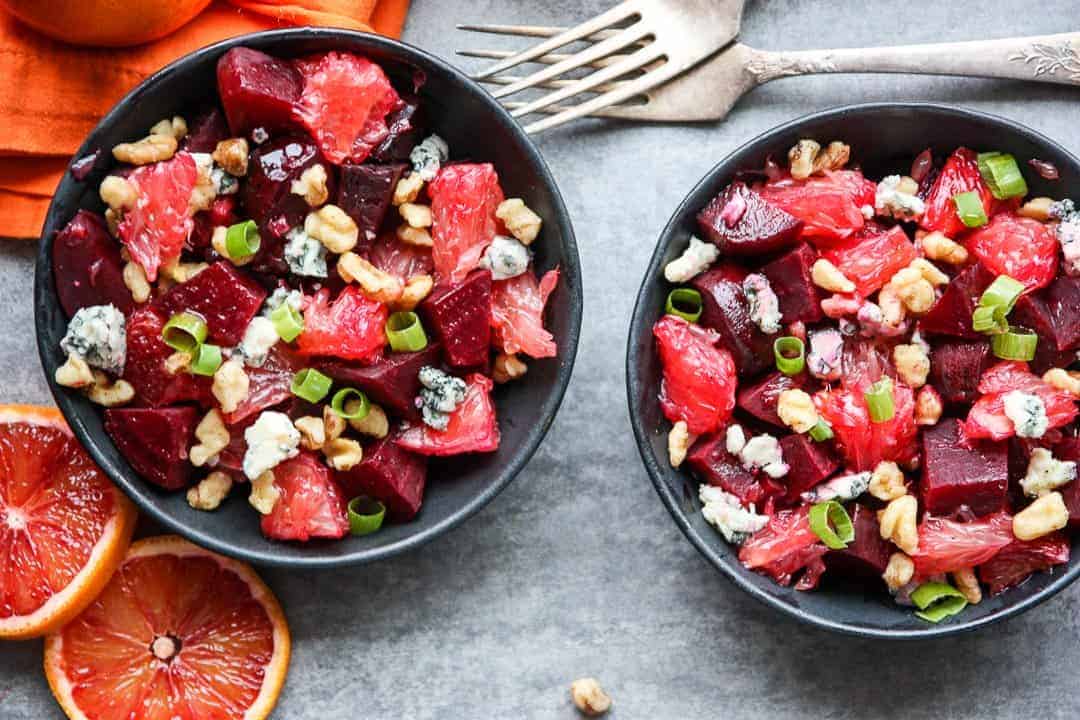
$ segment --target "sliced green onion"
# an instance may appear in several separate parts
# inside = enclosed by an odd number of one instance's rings
[[[854,528],[850,517],[842,505],[835,501],[828,501],[812,505],[809,511],[809,522],[811,530],[819,537],[826,546],[832,549],[844,549],[854,538]]]
[[[347,506],[347,511],[351,535],[367,535],[379,530],[385,517],[386,508],[383,503],[365,496],[359,496],[350,500]]]
[[[980,173],[989,186],[994,197],[998,199],[1006,199],[1027,195],[1028,188],[1014,156],[997,152],[979,153],[977,160]]]
[[[885,422],[893,418],[895,412],[892,380],[888,377],[884,377],[871,385],[864,395],[871,420],[876,423]]]
[[[396,312],[390,315],[385,326],[385,332],[392,350],[399,352],[414,352],[424,349],[428,343],[427,336],[416,312],[409,312]]]
[[[972,327],[974,331],[982,333],[1000,333],[1008,330],[1008,323],[1006,318],[1007,310],[1004,306],[994,306],[992,307],[979,307],[974,310],[972,318]]]
[[[956,206],[958,215],[963,224],[969,228],[979,227],[986,224],[988,220],[980,195],[975,190],[956,194],[952,198]]]
[[[701,295],[698,291],[690,288],[677,288],[668,294],[665,304],[665,314],[678,316],[691,323],[697,323],[703,311],[703,303]]]
[[[784,336],[774,341],[774,354],[777,369],[784,374],[791,376],[802,372],[805,366],[805,346],[802,340],[793,336]]]
[[[364,418],[368,415],[370,408],[370,404],[366,395],[360,391],[354,388],[345,388],[338,391],[333,397],[331,403],[331,408],[335,414],[343,418],[351,420],[360,420]],[[359,407],[357,407],[351,412],[347,410],[346,405],[355,405],[349,400],[353,395],[359,403]]]
[[[205,320],[196,314],[188,312],[183,312],[174,315],[167,321],[163,328],[162,333],[163,340],[169,347],[181,352],[193,353],[197,347],[204,342],[207,336],[208,330]]]
[[[911,593],[911,600],[919,609],[916,616],[929,622],[936,623],[961,612],[968,604],[966,598],[956,589],[946,583],[936,582],[929,582],[920,586]]]
[[[809,430],[809,434],[814,441],[819,442],[823,442],[833,438],[834,434],[830,425],[823,420],[820,420]]]
[[[223,362],[221,350],[220,346],[209,344],[199,344],[193,353],[190,368],[191,373],[204,376],[213,376]]]
[[[249,220],[232,225],[227,228],[225,246],[230,259],[241,260],[251,257],[260,249],[261,241],[255,221]]]
[[[980,297],[979,307],[991,307],[1000,306],[1006,308],[1006,312],[1010,312],[1025,289],[1023,284],[1007,275],[999,275],[987,288]]]
[[[991,335],[991,348],[994,355],[998,358],[1006,360],[1030,361],[1034,359],[1038,343],[1038,335],[1027,329],[1014,326],[1004,333]]]
[[[312,368],[304,368],[294,375],[291,386],[291,393],[311,403],[316,403],[322,400],[328,393],[332,384],[331,378]]]
[[[286,302],[271,311],[270,318],[279,337],[286,342],[290,342],[300,335],[304,328],[304,321],[302,315],[290,303]]]

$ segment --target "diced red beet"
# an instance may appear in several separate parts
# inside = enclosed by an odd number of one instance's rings
[[[374,241],[389,209],[395,187],[407,168],[403,163],[388,165],[357,164],[347,163],[341,166],[341,178],[335,202],[342,209],[356,222],[359,230],[359,241],[356,252],[366,251]]]
[[[783,479],[787,487],[786,499],[790,502],[796,501],[800,495],[824,481],[840,468],[840,462],[828,443],[813,442],[806,434],[791,434],[781,438],[779,442],[784,461],[789,467],[789,472]]]
[[[989,595],[996,595],[1008,588],[1021,584],[1034,572],[1048,570],[1053,566],[1068,563],[1070,555],[1070,544],[1068,538],[1059,532],[1030,541],[1015,540],[978,568],[979,579],[989,586]]]
[[[126,330],[127,353],[123,376],[134,388],[137,402],[154,407],[192,400],[205,403],[212,399],[210,392],[211,378],[183,372],[171,374],[165,369],[165,360],[175,352],[162,340],[162,332],[166,319],[152,307],[144,305],[133,312],[127,319]]]
[[[822,319],[821,301],[824,297],[821,291],[812,281],[811,270],[817,255],[809,244],[803,244],[793,250],[765,265],[761,271],[768,279],[773,290],[777,294],[782,315],[782,320],[786,325],[795,322],[813,323]]]
[[[305,170],[314,165],[321,164],[328,170],[328,190],[331,197],[335,195],[336,179],[331,166],[326,162],[318,148],[310,138],[302,135],[293,135],[274,138],[254,148],[250,156],[248,176],[241,185],[240,195],[246,212],[258,224],[263,235],[263,244],[269,244],[267,232],[272,221],[281,218],[286,230],[301,225],[310,209],[305,199],[291,190],[292,181],[299,179]]]
[[[734,182],[710,202],[697,216],[698,227],[706,239],[718,246],[725,255],[757,255],[784,249],[796,245],[803,223],[785,211],[766,201],[757,193],[741,182]]]
[[[298,125],[293,113],[295,104],[299,101],[303,87],[303,79],[293,64],[247,47],[233,47],[219,59],[217,67],[218,90],[231,132],[235,135],[246,135],[259,126],[269,132],[288,130]]]
[[[403,162],[409,159],[409,154],[424,134],[426,125],[419,98],[414,93],[399,93],[401,101],[398,108],[391,112],[386,119],[389,134],[372,152],[368,159],[370,162],[381,163]]]
[[[1058,350],[1071,350],[1080,347],[1080,312],[1076,309],[1080,308],[1080,278],[1062,276],[1055,279],[1045,291],[1043,295],[1051,320],[1054,332],[1053,338]]]
[[[917,551],[911,555],[915,563],[917,574],[922,577],[974,567],[984,563],[1013,541],[1012,517],[1009,513],[1002,511],[975,521],[964,522],[925,515],[918,527],[919,542]]]
[[[958,148],[948,159],[925,196],[926,211],[920,219],[919,223],[922,228],[929,231],[941,231],[950,238],[954,238],[965,231],[966,227],[959,218],[953,197],[959,193],[973,191],[979,194],[984,209],[989,216],[993,202],[993,196],[988,186],[981,176],[978,166],[976,153],[967,148]]]
[[[761,481],[751,472],[745,469],[739,460],[726,451],[725,431],[703,436],[694,443],[687,455],[685,463],[695,474],[698,479],[707,484],[719,487],[738,498],[741,502],[761,504],[771,494],[775,494],[776,488]]]
[[[190,479],[192,467],[188,461],[188,449],[191,445],[195,426],[198,420],[198,411],[192,407],[166,407],[162,408],[110,408],[105,411],[105,428],[121,453],[135,471],[147,480],[165,489],[172,490],[185,486]]]
[[[770,366],[773,362],[772,338],[762,332],[750,317],[749,305],[741,285],[746,273],[735,265],[721,264],[693,279],[690,284],[701,293],[703,301],[703,310],[700,322],[702,326],[714,329],[721,335],[721,346],[731,351],[740,375],[753,375]]]
[[[393,415],[410,419],[418,419],[419,415],[414,403],[421,386],[417,375],[423,366],[438,366],[441,349],[434,343],[419,352],[389,353],[379,362],[373,365],[361,366],[354,363],[330,362],[319,365],[320,369],[339,383],[357,388],[369,396],[371,400]]]
[[[983,337],[972,329],[972,315],[982,294],[995,278],[994,274],[979,263],[975,263],[955,277],[928,312],[919,321],[919,330],[928,335],[947,335],[966,338],[977,339]]]
[[[729,351],[715,346],[718,338],[716,333],[673,315],[666,315],[654,324],[653,330],[663,371],[660,393],[661,409],[667,419],[673,423],[684,421],[692,434],[703,434],[722,428],[734,410],[736,386],[735,367]]]
[[[418,512],[422,503],[427,471],[427,460],[424,456],[409,452],[398,445],[394,435],[390,435],[365,448],[363,460],[347,472],[338,472],[335,477],[349,498],[364,494],[383,503],[386,507],[390,518],[399,522],[411,520]]]
[[[496,412],[491,395],[494,384],[491,379],[481,373],[473,373],[466,378],[467,388],[464,400],[450,415],[449,422],[445,430],[437,430],[421,422],[407,422],[403,424],[400,435],[395,440],[401,447],[423,455],[444,456],[480,452],[493,452],[498,449],[500,441],[500,431],[497,423]]]
[[[452,285],[443,283],[436,287],[419,307],[426,327],[441,343],[445,360],[451,366],[457,368],[479,368],[487,363],[491,338],[492,298],[492,286],[491,273],[487,270],[474,270],[462,282]]]
[[[778,416],[777,409],[779,395],[786,390],[803,387],[804,383],[801,376],[788,376],[778,372],[774,372],[751,384],[742,386],[739,390],[737,396],[737,406],[759,419],[782,428],[787,427]]]
[[[842,550],[830,550],[825,556],[825,563],[831,577],[835,574],[851,577],[859,580],[881,582],[891,553],[890,544],[881,538],[879,524],[875,512],[863,504],[856,503],[849,511],[854,530],[854,539]]]
[[[797,572],[803,571],[795,589],[806,590],[814,588],[826,567],[822,559],[828,549],[810,528],[808,517],[808,507],[804,506],[796,509],[779,511],[771,516],[767,526],[745,542],[739,552],[739,560],[746,567],[768,575],[781,585],[789,585]]]
[[[180,149],[193,153],[212,153],[220,141],[228,139],[230,135],[226,120],[221,110],[216,107],[211,107],[196,115],[188,124],[188,132],[180,142]]]
[[[944,401],[951,403],[971,403],[978,397],[977,386],[980,378],[993,362],[989,344],[987,340],[967,341],[944,340],[933,345],[931,351],[931,382]]]
[[[225,417],[226,422],[232,425],[254,416],[261,411],[291,398],[291,385],[294,375],[304,367],[304,362],[299,358],[283,343],[279,343],[270,349],[266,359],[261,367],[246,367],[245,372],[249,379],[249,388],[247,396],[232,413],[228,413]]]
[[[346,500],[330,475],[330,470],[317,455],[304,451],[295,457],[282,462],[273,469],[274,485],[280,494],[270,514],[262,516],[261,531],[271,539],[306,541],[312,538],[326,538],[337,539],[345,536],[349,530],[346,508]]]
[[[857,292],[865,298],[880,289],[897,272],[911,263],[917,256],[916,249],[900,225],[886,230],[870,224],[837,246],[823,251],[822,256],[831,262],[848,278],[855,284]]]
[[[923,473],[921,481],[921,503],[927,512],[937,515],[947,515],[965,505],[978,516],[1000,511],[1005,505],[1008,482],[1008,450],[1005,443],[973,442],[969,448],[961,444],[960,421],[948,417],[935,426],[926,428],[922,436],[923,460]]]
[[[207,323],[209,340],[224,346],[234,346],[240,342],[248,325],[266,298],[266,291],[253,280],[247,277],[228,261],[220,261],[212,264],[186,282],[175,285],[153,303],[154,307],[166,317],[185,311],[194,312],[203,317]]]
[[[109,235],[102,218],[85,210],[79,210],[71,221],[55,237],[52,249],[53,271],[60,304],[69,317],[81,308],[89,306],[111,304],[126,315],[134,308],[134,301],[122,278],[123,263],[120,256],[120,247]]]

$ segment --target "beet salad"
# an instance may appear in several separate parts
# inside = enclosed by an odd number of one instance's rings
[[[1080,343],[1080,213],[1068,198],[1029,197],[1025,172],[1056,180],[1057,169],[1036,159],[961,147],[940,158],[927,149],[894,175],[871,179],[851,165],[848,145],[804,139],[790,149],[785,167],[773,161],[729,184],[697,215],[698,236],[663,271],[672,288],[663,315],[653,329],[663,374],[659,400],[671,427],[667,444],[672,467],[687,467],[699,481],[702,516],[733,546],[743,566],[801,590],[814,589],[822,578],[879,591],[935,623],[1069,560],[1071,528],[1080,527],[1079,441],[1076,422],[1080,374],[1072,370]]]
[[[492,387],[524,376],[527,358],[553,358],[558,348],[543,324],[544,304],[558,282],[558,270],[536,276],[530,246],[539,236],[543,220],[520,199],[504,197],[496,168],[487,163],[452,161],[453,149],[428,127],[417,78],[407,87],[397,87],[378,63],[341,51],[287,60],[238,46],[224,54],[217,65],[218,104],[159,121],[145,137],[110,148],[116,164],[99,186],[104,214],[81,210],[54,240],[53,263],[59,301],[70,319],[61,347],[67,358],[54,379],[104,407],[104,426],[122,455],[144,479],[166,490],[185,489],[192,508],[212,511],[240,484],[269,539],[302,541],[373,532],[386,520],[407,521],[419,512],[430,457],[496,451],[500,438]]]

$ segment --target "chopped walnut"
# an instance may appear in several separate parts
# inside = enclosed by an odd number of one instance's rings
[[[1025,541],[1033,540],[1064,528],[1067,524],[1069,519],[1069,511],[1060,492],[1052,491],[1041,496],[1013,517],[1013,533],[1016,538]]]
[[[813,173],[818,174],[828,170],[839,170],[844,168],[850,160],[850,146],[840,141],[832,141],[818,154],[813,163]]]
[[[397,207],[401,217],[409,227],[419,229],[430,228],[433,223],[433,218],[430,206],[411,203],[404,203]]]
[[[934,231],[923,236],[919,242],[926,257],[932,260],[957,265],[967,262],[968,252],[963,246],[938,231]]]
[[[308,213],[304,225],[304,231],[311,237],[321,242],[328,251],[339,254],[352,250],[358,242],[359,229],[353,219],[339,207],[335,205],[325,205],[318,210]]]
[[[596,717],[604,714],[611,708],[612,704],[611,698],[605,693],[595,678],[581,678],[573,682],[570,689],[572,701],[577,709],[587,716]]]
[[[896,272],[887,284],[900,300],[908,311],[917,314],[925,313],[933,304],[936,298],[933,284],[923,276],[923,272],[919,268],[908,266]]]
[[[496,210],[496,217],[502,220],[509,232],[524,245],[530,245],[537,238],[542,226],[542,219],[519,198],[509,198],[500,203]]]
[[[1075,397],[1080,398],[1080,372],[1070,371],[1060,368],[1052,368],[1045,373],[1042,377],[1043,381],[1057,389],[1070,394]]]
[[[174,262],[161,266],[160,275],[164,278],[176,283],[182,283],[186,282],[208,267],[208,264],[204,262]]]
[[[131,291],[134,301],[140,304],[144,303],[149,299],[151,292],[151,287],[142,266],[132,261],[130,261],[125,264],[122,272],[122,276],[125,286]]]
[[[1038,197],[1030,199],[1020,207],[1017,212],[1021,216],[1037,220],[1043,222],[1047,222],[1052,218],[1051,209],[1055,203],[1054,199],[1047,197]]]
[[[951,573],[956,587],[966,599],[969,604],[976,605],[980,603],[982,599],[982,592],[977,578],[973,568],[965,568]]]
[[[328,175],[325,167],[321,164],[316,164],[304,170],[300,177],[291,184],[291,193],[302,196],[310,207],[316,208],[325,204],[330,199],[327,185]]]
[[[91,402],[106,407],[114,407],[123,405],[133,401],[135,394],[133,386],[125,380],[121,379],[111,381],[104,372],[93,371],[94,382],[84,391]]]
[[[412,276],[404,287],[401,295],[397,301],[391,306],[398,311],[410,311],[415,309],[430,293],[434,285],[433,279],[429,274]]]
[[[294,421],[293,424],[300,433],[301,438],[300,443],[301,447],[308,450],[321,450],[325,442],[325,427],[322,419],[314,416],[304,416]]]
[[[188,211],[191,216],[199,212],[209,210],[217,196],[218,188],[213,176],[213,162],[210,156],[204,153],[192,155],[196,166],[196,181],[189,198]]]
[[[868,490],[873,497],[883,501],[891,501],[902,496],[907,493],[905,478],[898,465],[891,461],[882,461],[873,469]]]
[[[522,377],[527,373],[527,365],[515,354],[509,354],[501,352],[496,355],[493,365],[492,379],[499,384],[503,384]]]
[[[905,320],[907,312],[904,304],[895,290],[891,285],[888,284],[880,290],[878,296],[878,303],[882,313],[882,321],[887,325],[894,327],[898,327]]]
[[[83,388],[94,384],[94,373],[82,357],[74,354],[69,354],[65,363],[57,368],[54,375],[55,382],[61,386],[73,388]]]
[[[116,161],[137,165],[145,165],[169,159],[173,157],[177,149],[177,139],[171,135],[161,135],[157,134],[148,136],[134,143],[120,143],[111,150]]]
[[[688,450],[692,443],[691,435],[686,422],[681,420],[675,423],[669,433],[667,441],[669,461],[673,468],[678,468],[685,460]]]
[[[349,426],[356,432],[380,439],[385,438],[389,433],[389,420],[384,410],[377,405],[370,404],[368,413],[362,418],[353,418],[348,420]],[[346,402],[345,409],[347,413],[351,414],[355,413],[360,402],[359,400],[353,399]]]
[[[214,471],[196,485],[189,489],[186,496],[188,504],[194,509],[206,511],[212,511],[217,509],[228,495],[233,485],[232,479],[226,472]]]
[[[195,428],[195,436],[200,441],[189,450],[189,461],[198,468],[208,464],[214,464],[220,452],[226,448],[230,441],[230,434],[218,409],[214,408],[209,411]]]
[[[326,443],[322,449],[329,466],[338,471],[349,471],[363,460],[363,449],[358,441],[340,437],[332,441]]]
[[[119,237],[118,227],[123,218],[123,212],[111,208],[107,208],[104,213],[104,217],[109,234],[114,237]]]
[[[110,208],[117,211],[128,210],[134,208],[138,199],[138,193],[134,185],[125,178],[114,175],[108,175],[102,182],[99,188],[99,194],[103,202]]]
[[[920,389],[915,398],[914,418],[917,425],[924,426],[931,426],[937,424],[943,414],[944,406],[941,396],[932,386],[926,385]]]
[[[918,502],[914,496],[906,494],[889,502],[885,509],[878,513],[880,534],[882,538],[891,541],[904,552],[910,556],[918,551],[917,508]]]
[[[807,432],[816,425],[820,419],[811,396],[801,389],[791,389],[783,391],[779,396],[777,403],[777,412],[782,422],[797,433],[803,433]]]
[[[248,396],[250,381],[240,361],[231,359],[224,362],[214,374],[211,392],[218,401],[222,412],[227,414],[235,411]]]
[[[922,346],[915,344],[899,344],[893,348],[893,361],[900,379],[911,388],[916,389],[925,385],[930,371],[930,358]]]
[[[407,224],[401,224],[396,231],[396,237],[404,243],[408,245],[419,247],[433,247],[434,243],[431,235],[427,229],[413,227]]]
[[[178,374],[189,370],[193,358],[191,353],[176,351],[164,360],[164,367],[167,373],[174,376]]]
[[[246,139],[239,137],[222,140],[218,142],[212,154],[212,159],[224,169],[226,173],[235,177],[242,177],[247,174],[248,168],[249,147]]]
[[[323,411],[324,433],[327,442],[338,439],[346,429],[346,420],[332,410],[331,406],[324,406]]]
[[[399,206],[404,203],[410,203],[416,200],[424,186],[424,182],[419,173],[414,171],[409,174],[398,181],[394,191],[392,201],[395,206]]]
[[[821,150],[820,144],[813,140],[807,139],[801,139],[789,150],[788,155],[791,176],[798,180],[805,180],[813,174],[815,161]]]
[[[855,291],[856,287],[853,282],[849,279],[832,263],[823,257],[815,261],[811,271],[812,279],[815,285],[830,292],[841,293],[851,293]]]
[[[373,300],[387,304],[392,304],[399,300],[404,289],[401,279],[376,267],[368,260],[352,252],[347,252],[339,258],[337,266],[338,274],[348,283],[355,282],[360,288],[365,296]]]
[[[902,552],[895,552],[890,557],[886,568],[882,576],[887,585],[890,590],[895,591],[910,583],[913,577],[915,568],[913,560]]]
[[[150,128],[149,134],[171,136],[178,141],[184,138],[188,133],[188,127],[184,118],[180,116],[174,116],[170,118],[163,119]]]
[[[942,286],[947,285],[950,281],[949,276],[943,272],[930,262],[924,258],[917,258],[910,263],[908,267],[918,271],[923,279],[929,282],[934,286]]]
[[[248,499],[251,506],[255,508],[261,515],[267,515],[272,512],[280,496],[280,491],[274,483],[274,475],[272,470],[267,470],[258,476],[251,484],[251,491]]]

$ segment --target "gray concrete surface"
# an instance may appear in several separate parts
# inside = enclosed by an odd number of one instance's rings
[[[626,415],[621,358],[632,300],[657,233],[687,189],[721,156],[760,131],[802,114],[847,102],[900,99],[941,101],[995,112],[1023,121],[1080,152],[1076,91],[1046,86],[957,79],[834,77],[785,80],[753,92],[722,126],[641,127],[587,123],[543,137],[541,144],[573,214],[584,265],[586,316],[576,373],[561,414],[530,466],[508,490],[465,526],[415,553],[344,573],[297,575],[279,571],[264,573],[287,609],[295,637],[293,667],[276,717],[291,720],[394,719],[552,719],[576,717],[566,694],[570,680],[595,674],[615,699],[613,717],[621,720],[723,718],[1075,718],[1080,712],[1074,673],[1080,661],[1080,586],[1019,618],[972,636],[936,642],[896,645],[839,637],[797,625],[749,599],[712,569],[681,536],[658,500],[639,462]],[[1076,1],[959,3],[937,0],[750,0],[742,39],[765,48],[801,48],[953,40],[1078,29]],[[405,38],[450,59],[455,48],[482,40],[454,31],[454,22],[570,23],[604,8],[609,0],[530,2],[523,0],[416,0]],[[30,301],[32,247],[0,243],[0,368],[4,401],[48,401],[33,345]],[[39,642],[0,646],[0,719],[49,720],[59,717],[40,671]]]

